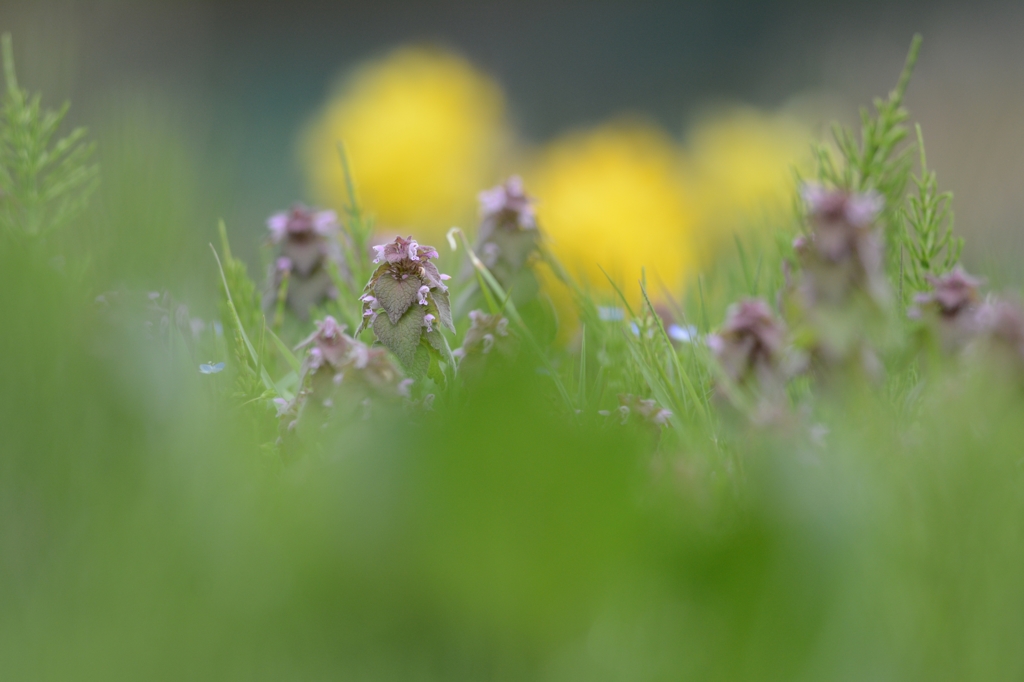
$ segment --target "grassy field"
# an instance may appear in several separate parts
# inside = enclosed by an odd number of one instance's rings
[[[86,132],[71,132],[18,86],[6,42],[7,88],[0,128],[0,678],[7,680],[908,680],[1018,679],[1024,672],[1024,479],[1024,314],[1013,292],[995,295],[957,267],[960,244],[951,232],[950,197],[941,193],[902,101],[920,44],[917,40],[896,89],[864,113],[862,128],[823,142],[786,223],[771,232],[745,233],[683,292],[666,291],[657,281],[618,281],[602,295],[572,277],[550,252],[529,191],[514,179],[481,195],[481,225],[429,246],[402,238],[377,245],[371,213],[350,185],[342,215],[298,208],[270,219],[266,271],[235,259],[224,228],[205,232],[214,247],[181,272],[180,224],[194,217],[186,161],[172,139],[143,134],[100,169]],[[131,288],[139,272],[160,273],[182,292],[212,292],[204,301]],[[130,172],[132,153],[164,159],[153,177]],[[168,229],[135,232],[138,216],[151,214]]]

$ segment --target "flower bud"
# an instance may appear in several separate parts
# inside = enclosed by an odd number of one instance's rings
[[[962,268],[958,267],[951,272],[941,276],[929,276],[928,280],[934,288],[932,292],[916,295],[915,302],[917,309],[932,308],[942,317],[948,319],[961,318],[979,303],[979,291],[982,281],[969,275]]]
[[[307,348],[300,378],[300,389],[292,403],[276,400],[279,415],[297,423],[311,421],[318,426],[329,421],[332,413],[345,404],[365,417],[367,408],[378,400],[398,399],[402,392],[401,376],[386,350],[372,348],[345,333],[345,327],[329,316],[316,323],[316,331],[298,346],[297,350]]]
[[[276,214],[267,221],[271,243],[277,246],[279,252],[268,278],[269,286],[264,299],[264,309],[272,309],[284,284],[284,278],[288,277],[285,304],[299,317],[306,318],[310,308],[338,295],[327,267],[331,262],[341,268],[341,255],[338,241],[339,227],[336,213],[332,211],[316,211],[297,204],[289,211]]]
[[[883,207],[883,198],[873,191],[859,194],[810,184],[802,187],[802,195],[807,205],[811,234],[794,242],[794,248],[805,271],[801,288],[806,305],[844,305],[855,292],[864,292],[880,303],[884,300],[888,292],[884,271],[883,244],[874,224]]]
[[[785,330],[781,322],[777,320],[768,304],[760,299],[747,299],[730,307],[723,327],[717,334],[709,335],[707,339],[708,346],[730,380],[739,385],[754,383],[760,384],[762,388],[778,387],[784,379],[782,368],[782,353],[785,341]]]
[[[539,236],[534,200],[526,194],[522,180],[514,175],[501,185],[480,193],[479,197],[481,220],[475,250],[496,279],[505,287],[509,287],[526,266],[532,255],[537,251]],[[468,262],[462,275],[467,278],[472,276],[472,266]],[[531,290],[535,287],[525,287],[524,290]]]
[[[477,309],[469,313],[471,324],[465,335],[462,347],[453,352],[462,360],[473,355],[488,355],[495,349],[501,354],[506,356],[514,354],[518,345],[514,337],[510,336],[508,319],[499,315],[489,315]]]
[[[979,330],[979,316],[978,306],[980,298],[979,291],[982,280],[969,276],[959,267],[953,271],[937,277],[929,275],[928,280],[933,287],[933,291],[916,295],[914,299],[914,304],[908,311],[908,316],[915,319],[927,318],[936,327],[942,346],[948,351],[960,350]]]
[[[522,179],[518,176],[512,176],[503,184],[488,190],[480,192],[479,197],[480,209],[483,222],[492,226],[515,230],[533,230],[537,228],[535,209],[533,205],[533,199],[526,194]]]

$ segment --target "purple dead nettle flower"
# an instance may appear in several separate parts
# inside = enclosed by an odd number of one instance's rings
[[[267,221],[271,242],[281,247],[281,257],[290,260],[288,269],[294,269],[295,274],[300,277],[307,277],[322,264],[323,259],[336,256],[337,238],[339,227],[337,215],[334,211],[315,211],[301,205],[297,205],[289,211],[276,214]]]
[[[979,309],[981,280],[967,274],[958,266],[954,271],[938,277],[929,276],[928,280],[934,289],[930,292],[916,295],[914,299],[914,306],[908,310],[908,316],[914,319],[930,319],[937,324],[937,331],[944,348],[948,350],[956,350],[962,348],[979,330]]]
[[[786,338],[785,329],[766,302],[760,299],[747,299],[730,307],[725,323],[719,333],[707,336],[707,344],[729,379],[736,384],[758,383],[763,388],[780,386],[785,377],[782,368],[782,354]]]
[[[962,268],[958,267],[951,272],[941,276],[929,276],[928,280],[934,289],[930,292],[916,295],[914,301],[916,305],[913,312],[919,314],[926,309],[934,309],[942,318],[950,320],[964,317],[974,309],[980,300],[979,290],[983,281],[968,275]]]
[[[274,242],[279,243],[287,239],[304,240],[310,239],[316,236],[332,236],[339,228],[337,214],[333,211],[315,211],[301,205],[296,205],[289,211],[276,214],[268,219],[268,227]]]
[[[370,392],[370,396],[395,397],[400,393],[400,375],[386,350],[372,348],[345,333],[345,327],[329,316],[316,323],[316,331],[301,343],[295,350],[308,349],[303,363],[300,381],[301,389],[292,403],[277,401],[279,415],[291,416],[301,414],[303,407],[313,399],[316,404],[328,408],[335,404],[339,389],[357,391],[357,397]]]
[[[882,301],[888,292],[883,269],[883,243],[875,225],[884,205],[883,197],[876,192],[856,193],[809,184],[802,187],[802,195],[807,205],[811,234],[797,238],[793,245],[803,267],[804,275],[801,290],[808,305],[824,304],[842,304],[855,290],[862,290],[877,300]]]
[[[1024,310],[1018,302],[1004,298],[992,298],[979,308],[976,319],[979,331],[984,339],[988,341],[989,347],[1003,352],[1018,361],[1024,368]]]
[[[289,211],[276,214],[267,220],[271,243],[278,247],[278,255],[273,264],[269,277],[269,286],[264,298],[264,309],[271,309],[277,303],[277,297],[286,277],[289,279],[286,302],[290,309],[301,317],[306,317],[311,307],[337,295],[327,266],[332,263],[340,268],[342,264],[339,240],[340,228],[336,212],[330,211],[317,211],[297,204]]]
[[[512,176],[503,184],[488,190],[480,192],[479,199],[481,215],[484,222],[491,221],[518,229],[530,230],[537,229],[536,216],[533,199],[526,194],[523,180],[518,176]]]
[[[297,350],[309,347],[310,351],[309,355],[319,357],[325,360],[332,366],[340,367],[348,361],[354,347],[358,343],[345,333],[345,327],[341,325],[331,316],[327,316],[324,320],[316,322],[316,331],[297,346]]]
[[[533,198],[526,194],[522,180],[514,175],[504,183],[479,194],[479,201],[481,218],[475,250],[500,283],[507,286],[524,267],[537,249],[539,238],[538,226]],[[472,265],[467,262],[463,276],[472,276]]]
[[[462,347],[452,353],[461,360],[472,355],[485,355],[494,350],[505,356],[514,354],[517,348],[517,342],[510,334],[508,327],[509,323],[508,319],[499,315],[489,315],[477,309],[468,313],[471,325],[465,336]]]
[[[416,262],[439,258],[438,252],[432,247],[421,246],[410,236],[407,240],[397,236],[394,242],[372,247],[378,256],[372,262],[378,265],[382,260],[395,265],[406,260]]]
[[[374,247],[378,267],[372,275],[363,292],[363,320],[358,333],[367,328],[372,328],[379,342],[395,353],[405,367],[423,371],[423,361],[430,358],[422,353],[434,352],[443,356],[448,352],[447,343],[435,327],[439,325],[454,333],[446,275],[442,275],[431,261],[440,256],[434,247],[420,245],[411,236],[407,238],[398,237],[392,242]]]

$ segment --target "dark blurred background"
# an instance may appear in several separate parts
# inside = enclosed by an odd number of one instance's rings
[[[1019,3],[728,1],[718,2],[538,2],[499,3],[382,1],[374,2],[208,2],[0,1],[0,28],[13,33],[23,83],[55,103],[71,98],[74,121],[88,124],[102,143],[133,121],[130,111],[145,111],[148,124],[159,126],[176,155],[167,162],[191,182],[187,200],[194,210],[167,207],[183,225],[173,238],[203,246],[214,234],[215,218],[225,217],[234,235],[262,235],[265,216],[307,195],[295,148],[298,135],[345,69],[405,43],[431,41],[458,51],[502,83],[518,131],[538,144],[570,127],[594,123],[623,112],[644,112],[678,136],[690,118],[722,101],[772,108],[807,97],[827,106],[815,108],[854,122],[857,106],[892,88],[913,32],[922,32],[926,44],[907,100],[913,117],[923,124],[931,164],[938,172],[941,186],[955,191],[958,230],[968,237],[967,263],[988,270],[999,283],[1021,283],[1016,264],[1024,248],[1021,217],[1024,213],[1024,89],[1022,85],[1024,11]],[[191,246],[181,246],[183,256],[196,253]]]

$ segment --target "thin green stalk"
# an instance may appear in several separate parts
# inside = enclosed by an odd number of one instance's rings
[[[711,416],[710,406],[706,402],[706,397],[702,396],[695,388],[688,374],[682,368],[677,354],[669,336],[648,295],[645,284],[641,283],[641,289],[645,302],[654,318],[673,363],[675,370],[691,399],[697,407],[701,417],[711,432],[713,424]]]
[[[464,232],[458,228],[452,228],[447,235],[449,243],[453,250],[457,249],[456,234],[460,238],[474,267],[479,274],[491,288],[496,296],[504,300],[509,317],[517,326],[523,336],[540,359],[555,384],[558,391],[569,409],[575,413],[575,407],[571,397],[543,349],[532,334],[520,315],[513,301],[506,294],[503,288],[486,266],[478,257],[472,249]]]
[[[214,246],[210,244],[211,250],[217,263],[229,309],[232,314],[235,325],[251,359],[254,366],[258,367],[258,375],[267,389],[286,399],[291,399],[291,394],[277,385],[263,366],[259,355],[247,335],[233,300],[221,260]]]

